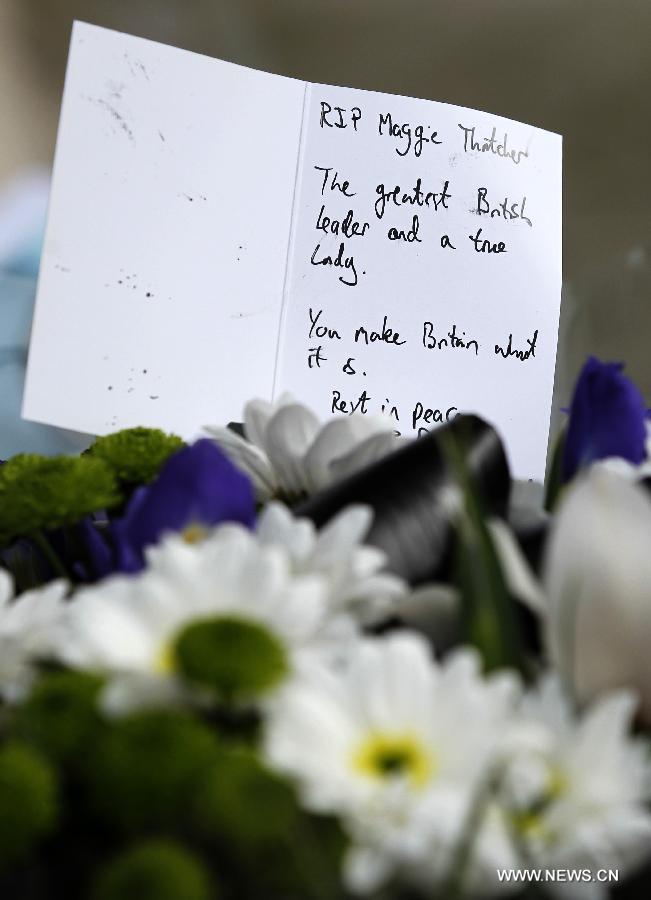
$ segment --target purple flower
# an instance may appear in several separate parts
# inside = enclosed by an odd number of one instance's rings
[[[101,526],[94,517],[86,517],[77,524],[75,529],[79,547],[82,552],[81,560],[76,554],[68,563],[76,577],[82,582],[94,581],[105,577],[116,571],[115,556],[111,545],[107,538],[108,527],[106,522]]]
[[[135,490],[123,517],[112,524],[111,532],[115,548],[116,570],[135,573],[144,567],[144,550],[148,546],[156,543],[165,532],[184,532],[189,541],[199,539],[205,529],[225,521],[235,521],[252,528],[255,520],[255,504],[251,482],[210,439],[202,439],[174,454],[166,463],[153,483]]]
[[[589,357],[578,378],[572,401],[563,454],[563,481],[569,481],[580,468],[598,460],[610,457],[619,457],[637,465],[646,458],[646,423],[647,411],[642,395],[632,381],[622,374],[624,365],[620,363],[604,363],[593,357]]]

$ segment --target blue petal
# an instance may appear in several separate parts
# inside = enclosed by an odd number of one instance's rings
[[[569,481],[580,468],[598,460],[610,457],[618,457],[638,465],[646,458],[646,405],[640,392],[630,379],[622,374],[623,363],[604,363],[591,356],[585,363],[577,381],[571,406],[563,456],[563,481]]]
[[[129,572],[139,571],[144,565],[144,549],[158,541],[164,532],[179,531],[190,525],[213,526],[225,521],[235,521],[251,528],[255,521],[255,503],[252,485],[247,476],[234,466],[225,454],[210,439],[202,439],[173,455],[167,462],[152,485],[140,488],[132,496],[123,518],[115,522],[112,530],[115,543],[118,570]]]
[[[76,573],[82,581],[87,581],[102,578],[111,573],[114,569],[113,555],[111,546],[107,543],[104,534],[100,532],[94,520],[90,517],[85,517],[76,527],[77,535],[84,550],[88,565],[76,561]]]

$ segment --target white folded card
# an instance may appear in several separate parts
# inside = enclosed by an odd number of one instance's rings
[[[98,435],[133,425],[158,426],[191,438],[205,425],[241,419],[244,402],[257,396],[273,399],[288,390],[321,415],[386,412],[404,435],[418,435],[461,412],[478,412],[501,430],[515,476],[541,478],[544,472],[554,374],[561,285],[561,140],[558,135],[489,114],[442,103],[298,81],[253,70],[88,25],[74,26],[56,155],[52,193],[31,342],[23,414],[27,418]]]

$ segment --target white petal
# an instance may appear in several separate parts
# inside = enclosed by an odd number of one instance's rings
[[[295,518],[283,503],[273,502],[268,504],[259,516],[256,526],[256,532],[263,545],[280,545],[288,550],[294,562],[298,564],[304,561],[312,551],[316,543],[316,530],[313,524],[309,520]]]
[[[587,712],[582,723],[583,738],[588,746],[599,748],[614,741],[618,742],[630,731],[637,702],[635,695],[629,691],[617,691],[595,702]]]
[[[120,717],[144,709],[176,707],[188,698],[178,682],[171,678],[159,677],[147,674],[130,673],[114,676],[103,689],[100,698],[100,706],[103,712],[110,717]]]
[[[331,463],[335,460],[348,455],[363,442],[380,434],[383,439],[388,433],[390,441],[393,437],[393,428],[389,420],[382,417],[354,415],[332,419],[320,430],[305,459],[305,464],[312,490],[317,490],[332,482]],[[349,471],[353,471],[349,461]]]
[[[250,401],[245,405],[244,414],[244,430],[247,440],[251,442],[264,452],[265,444],[265,436],[268,425],[275,410],[275,407],[267,401],[262,399],[255,399]]]
[[[321,564],[334,563],[344,555],[350,553],[351,549],[361,542],[369,530],[373,516],[372,510],[369,506],[361,505],[354,505],[345,508],[329,521],[319,532],[315,554]],[[383,559],[384,554],[379,551],[380,556],[376,559]]]
[[[393,869],[390,858],[379,850],[373,848],[353,845],[347,852],[344,861],[344,867],[343,876],[346,887],[353,893],[363,895],[375,892],[385,883],[390,876]]]
[[[319,430],[319,420],[308,408],[298,403],[282,406],[275,414],[268,424],[265,435],[265,449],[284,489],[291,495],[296,495],[308,490],[303,464],[303,458]]]
[[[511,593],[525,604],[533,612],[542,616],[546,611],[546,602],[544,592],[533,572],[510,528],[501,519],[490,519],[488,524],[496,551],[507,586]]]

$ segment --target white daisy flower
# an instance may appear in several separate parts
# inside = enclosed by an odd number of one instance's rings
[[[80,590],[68,613],[67,634],[62,651],[70,665],[109,673],[110,679],[105,698],[107,710],[122,711],[131,706],[182,699],[186,694],[174,670],[171,649],[181,630],[189,623],[204,618],[233,617],[265,626],[286,650],[289,665],[299,665],[303,652],[311,651],[355,630],[351,619],[331,613],[328,607],[328,591],[325,579],[314,573],[294,573],[288,551],[281,546],[263,545],[252,532],[234,523],[218,526],[201,543],[189,544],[177,535],[170,535],[147,553],[148,568],[136,576],[113,576],[94,586]]]
[[[25,696],[34,678],[34,661],[54,654],[56,643],[55,636],[65,609],[64,599],[68,591],[68,584],[63,581],[51,582],[43,587],[27,591],[15,597],[13,581],[7,572],[0,570],[0,694],[9,702],[19,701]]]
[[[353,842],[343,872],[350,889],[361,892],[373,891],[395,873],[412,880],[440,881],[448,875],[474,799],[487,777],[500,748],[503,730],[516,696],[516,682],[508,676],[485,680],[480,676],[477,656],[471,651],[460,651],[439,665],[431,659],[426,642],[412,634],[397,634],[385,639],[361,640],[350,654],[349,666],[334,671],[316,667],[287,686],[271,706],[265,741],[265,751],[269,764],[298,781],[304,803],[310,810],[340,814]]]
[[[290,499],[313,493],[375,461],[398,447],[392,421],[387,416],[355,415],[334,418],[322,425],[312,411],[285,393],[275,405],[259,399],[248,402],[244,411],[244,439],[230,429],[208,425],[205,430],[243,471],[251,478],[259,500],[263,501],[280,496]]]
[[[519,864],[554,869],[618,870],[620,879],[646,855],[651,845],[651,815],[645,806],[651,786],[651,764],[647,747],[629,737],[635,703],[633,695],[625,691],[615,692],[596,701],[580,719],[574,716],[557,678],[549,675],[537,690],[523,701],[520,738],[524,742],[507,765],[502,791],[510,827],[524,860]],[[607,885],[596,883],[568,884],[558,883],[555,888],[566,896],[598,900],[608,896]]]
[[[288,551],[295,574],[317,574],[325,579],[328,590],[328,603],[331,610],[349,611],[365,623],[376,622],[394,611],[398,599],[406,594],[406,585],[399,577],[382,571],[387,556],[379,549],[361,544],[372,522],[372,509],[364,506],[352,506],[343,510],[319,531],[310,520],[295,517],[283,504],[273,502],[268,505],[260,515],[257,526],[257,532],[262,545],[280,545]]]

